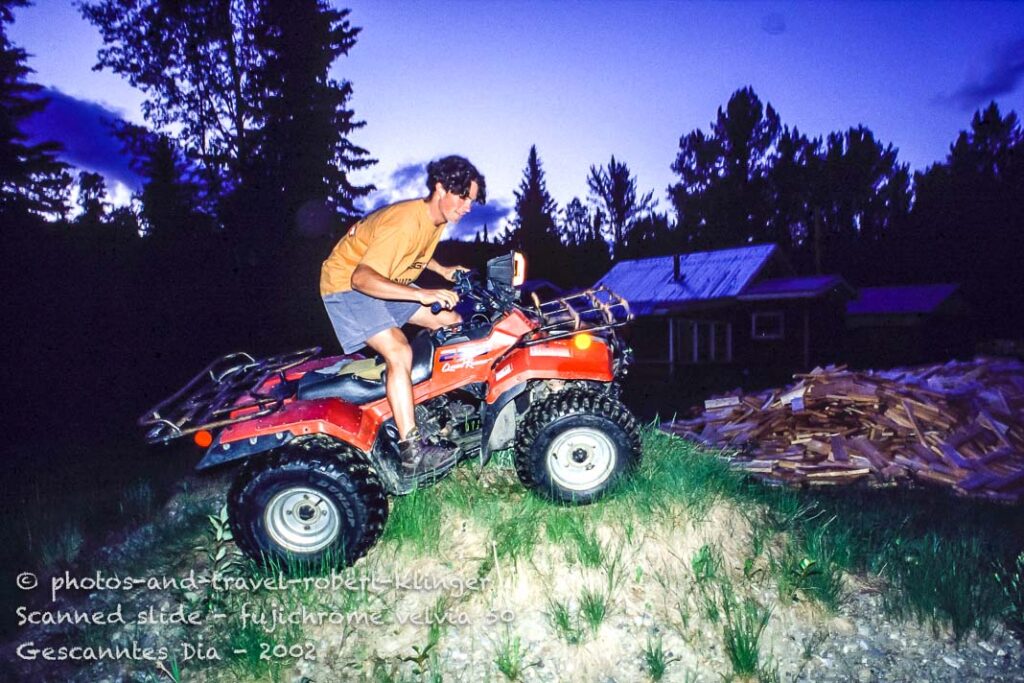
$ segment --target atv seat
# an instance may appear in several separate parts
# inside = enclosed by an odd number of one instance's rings
[[[307,373],[298,380],[296,399],[303,400],[327,398],[338,398],[356,405],[361,405],[383,398],[386,394],[386,373],[383,359],[376,356],[365,360],[346,360],[338,364]],[[411,376],[412,384],[415,385],[430,378],[433,370],[434,343],[431,335],[423,330],[410,341],[413,358]]]

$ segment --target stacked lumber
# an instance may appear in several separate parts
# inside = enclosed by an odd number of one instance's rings
[[[794,376],[796,383],[784,389],[745,395],[738,391],[706,401],[703,412],[694,417],[662,424],[664,430],[721,450],[733,468],[765,478],[797,485],[832,485],[858,482],[876,486],[922,483],[951,487],[960,494],[1016,503],[1024,496],[1024,364],[1016,360],[979,358],[972,361],[884,371],[855,372],[835,365]]]

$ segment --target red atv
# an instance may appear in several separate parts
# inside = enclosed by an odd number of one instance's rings
[[[347,566],[366,553],[379,537],[389,514],[387,496],[407,494],[424,481],[403,479],[398,456],[398,436],[386,398],[383,361],[356,354],[320,358],[319,347],[261,360],[244,353],[230,354],[212,363],[184,387],[140,418],[149,443],[166,442],[190,433],[207,450],[197,469],[245,461],[227,496],[235,543],[256,561],[275,560],[282,566]],[[524,268],[518,253],[491,259],[482,285],[474,276],[460,273],[453,288],[472,308],[463,323],[414,336],[412,377],[417,426],[425,436],[451,440],[460,447],[460,460],[476,458],[485,465],[492,452],[514,446],[516,471],[523,485],[554,502],[588,503],[608,492],[641,458],[637,420],[619,400],[619,384],[632,355],[614,330],[631,320],[627,302],[603,287],[527,307],[517,301]],[[434,482],[448,472],[432,472]]]

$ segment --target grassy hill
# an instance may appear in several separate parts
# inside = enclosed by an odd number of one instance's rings
[[[35,569],[41,588],[25,592],[22,603],[42,621],[44,613],[121,614],[126,624],[17,624],[3,654],[14,680],[251,681],[467,681],[970,680],[1019,680],[1024,653],[1012,633],[1023,615],[1024,563],[1020,509],[981,505],[928,492],[845,490],[825,494],[769,488],[734,474],[715,455],[649,427],[644,434],[645,463],[627,485],[599,504],[581,508],[556,507],[525,492],[501,458],[482,472],[467,465],[436,487],[394,501],[385,535],[367,557],[345,572],[290,575],[253,567],[237,555],[224,523],[222,502],[228,476],[184,480],[162,508],[146,500],[145,485],[121,491],[126,509],[152,509],[93,552],[73,553],[73,525],[56,532],[49,555]],[[131,589],[51,591],[49,581],[97,575],[157,579]],[[78,661],[43,659],[43,647],[77,647]]]

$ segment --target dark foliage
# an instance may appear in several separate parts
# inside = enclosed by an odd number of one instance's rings
[[[305,233],[329,231],[356,216],[355,201],[373,188],[352,185],[348,173],[375,162],[348,137],[363,124],[348,107],[352,84],[328,78],[330,64],[351,49],[360,30],[349,25],[347,10],[335,10],[320,0],[219,0],[213,3],[197,0],[100,0],[81,4],[82,15],[100,29],[104,42],[98,65],[121,75],[146,95],[143,112],[157,132],[177,128],[176,141],[200,175],[204,210],[224,226],[245,237],[250,258],[277,246],[296,226]],[[326,211],[332,219],[316,220]]]
[[[724,109],[720,108],[708,136],[698,129],[680,139],[680,149],[672,168],[680,177],[681,181],[669,189],[685,244],[692,250],[713,249],[772,239],[766,230],[770,223],[768,174],[773,162],[773,152],[781,131],[779,116],[771,106],[764,106],[750,87],[734,93]]]
[[[669,188],[680,228],[680,243],[689,250],[722,248],[754,242],[774,242],[788,250],[803,270],[819,272],[878,270],[878,257],[889,249],[891,241],[909,212],[911,195],[908,167],[898,163],[896,150],[877,141],[871,131],[862,126],[810,141],[795,128],[784,127],[774,107],[763,104],[750,87],[735,92],[724,109],[720,109],[708,135],[698,129],[683,137],[673,169],[680,177],[680,182]]]
[[[591,200],[600,216],[605,236],[611,240],[613,254],[617,259],[637,222],[651,213],[656,203],[653,199],[653,192],[638,195],[637,186],[637,179],[633,176],[626,163],[616,161],[613,154],[607,166],[591,166],[587,181]]]
[[[519,187],[515,192],[515,217],[511,222],[505,242],[507,246],[524,253],[529,261],[530,277],[554,281],[563,286],[567,284],[564,267],[566,251],[560,240],[556,224],[557,206],[547,189],[542,164],[535,147],[531,146],[527,162]]]
[[[960,132],[945,161],[915,175],[916,201],[907,230],[900,237],[898,248],[900,270],[909,278],[919,281],[953,281],[962,283],[978,315],[978,321],[989,334],[1016,337],[1024,336],[1024,307],[1020,295],[1024,288],[1024,271],[1019,262],[1024,249],[1024,135],[1016,113],[1002,114],[993,102],[984,110],[973,114],[969,131]]]
[[[611,265],[611,258],[608,244],[602,236],[600,219],[597,214],[592,215],[579,198],[575,197],[563,208],[560,228],[561,238],[567,248],[567,253],[563,268],[567,280],[574,286],[585,286],[595,282],[608,271]]]
[[[55,158],[61,146],[52,142],[28,144],[22,126],[26,119],[46,106],[46,100],[35,96],[42,88],[26,79],[33,71],[26,65],[27,53],[9,41],[6,26],[14,20],[13,9],[29,5],[28,0],[0,0],[0,216],[16,215],[25,211],[62,218],[67,212],[68,190],[71,180],[65,165]]]

